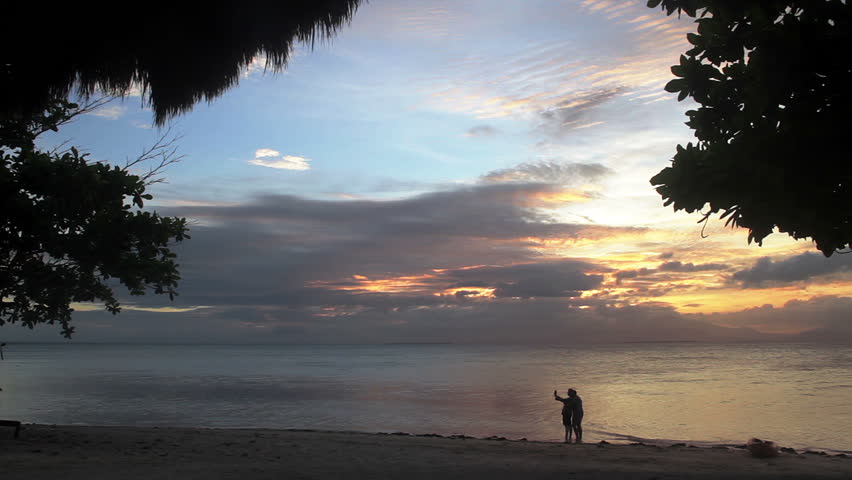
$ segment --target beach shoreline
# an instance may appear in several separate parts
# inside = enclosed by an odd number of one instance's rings
[[[477,438],[458,435],[449,437],[432,434],[341,432],[300,429],[229,429],[161,427],[76,426],[23,424],[18,440],[13,438],[11,429],[0,429],[0,464],[5,478],[40,480],[62,476],[65,480],[109,478],[281,478],[406,478],[558,478],[616,479],[622,478],[852,478],[852,458],[846,455],[786,452],[775,458],[759,459],[751,457],[745,450],[721,446],[700,447],[678,444],[671,446],[602,443],[573,445],[499,437]]]

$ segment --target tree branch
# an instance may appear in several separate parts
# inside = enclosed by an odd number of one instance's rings
[[[148,169],[147,173],[140,175],[140,179],[144,182],[146,186],[166,182],[165,178],[161,176],[165,168],[181,161],[186,156],[177,154],[178,148],[177,143],[182,139],[182,135],[172,135],[173,128],[170,124],[153,145],[144,149],[138,157],[132,160],[128,160],[123,168],[126,172],[131,169],[144,163],[153,161],[152,166]]]

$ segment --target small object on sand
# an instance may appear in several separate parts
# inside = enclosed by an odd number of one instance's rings
[[[780,451],[786,453],[797,454],[797,452],[795,449],[788,447],[784,447],[780,448]]]
[[[751,438],[746,444],[748,450],[753,457],[762,458],[769,458],[778,456],[779,452],[778,446],[773,441],[766,441],[756,438]]]

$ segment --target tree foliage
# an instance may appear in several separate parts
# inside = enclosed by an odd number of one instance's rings
[[[671,70],[676,77],[664,87],[682,100],[690,97],[700,105],[687,113],[689,125],[698,141],[678,146],[671,165],[650,180],[667,204],[690,213],[709,207],[702,220],[719,212],[727,224],[749,228],[748,240],[760,244],[775,228],[797,239],[812,238],[826,257],[841,249],[852,247],[852,166],[847,149],[852,81],[852,56],[849,51],[852,2],[835,0],[649,0],[648,7],[661,7],[669,16],[675,12],[696,18],[697,32],[686,36],[692,47]]]
[[[189,110],[200,100],[211,101],[238,82],[243,69],[258,57],[266,59],[266,68],[277,70],[284,68],[296,42],[309,42],[329,38],[353,16],[361,0],[293,0],[274,2],[250,0],[239,2],[149,2],[124,15],[113,6],[90,4],[83,7],[73,2],[53,2],[49,6],[36,2],[11,2],[3,7],[6,21],[0,31],[0,110],[3,116],[26,116],[43,110],[56,98],[66,99],[75,85],[85,97],[97,91],[107,95],[122,96],[133,87],[140,88],[154,112],[156,124],[161,125],[170,117]]]
[[[152,196],[144,192],[151,175],[135,176],[128,169],[90,161],[74,147],[63,152],[39,150],[35,144],[37,136],[49,130],[55,130],[79,112],[78,105],[58,100],[44,111],[27,118],[0,120],[0,206],[0,323],[19,323],[31,328],[40,323],[59,323],[65,336],[70,337],[74,329],[70,324],[73,302],[103,302],[108,312],[117,313],[121,310],[109,283],[120,282],[134,295],[142,295],[148,290],[173,298],[179,277],[177,263],[169,245],[189,237],[185,219],[165,217],[141,209]]]

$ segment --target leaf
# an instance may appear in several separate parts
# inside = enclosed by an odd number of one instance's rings
[[[675,93],[685,88],[688,85],[684,79],[675,79],[670,81],[665,85],[664,90],[671,93]]]

